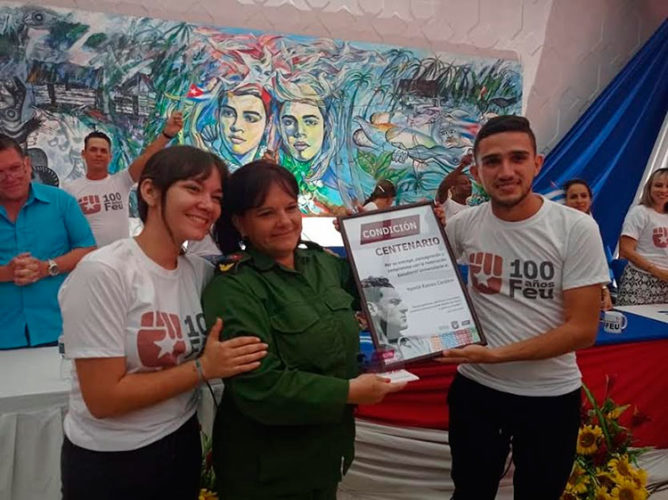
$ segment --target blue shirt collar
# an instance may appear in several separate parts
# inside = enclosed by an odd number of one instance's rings
[[[45,185],[32,181],[30,184],[29,196],[26,202],[26,206],[30,203],[35,200],[45,203],[51,203],[51,198]]]

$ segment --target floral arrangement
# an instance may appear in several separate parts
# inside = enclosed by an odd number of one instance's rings
[[[648,419],[635,407],[629,428],[620,424],[620,417],[631,405],[617,405],[608,394],[613,382],[606,376],[606,389],[602,405],[598,403],[588,388],[582,384],[587,400],[583,406],[583,417],[578,436],[575,462],[565,490],[561,497],[562,500],[645,500],[649,494],[646,488],[647,480],[647,472],[637,466],[637,458],[648,448],[631,448],[632,438],[631,430]]]
[[[218,496],[215,492],[215,474],[212,463],[212,439],[207,434],[200,430],[200,434],[202,447],[202,455],[200,489],[198,500],[218,500]]]

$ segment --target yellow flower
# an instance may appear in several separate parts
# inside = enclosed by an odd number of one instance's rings
[[[647,492],[643,489],[638,488],[634,481],[626,478],[620,477],[617,484],[611,492],[611,498],[614,500],[646,500],[647,496]]]
[[[216,493],[206,489],[202,488],[200,491],[199,495],[198,500],[218,500],[218,496]]]
[[[574,495],[587,492],[590,479],[585,470],[576,462],[570,475],[566,487],[566,492],[576,494]]]
[[[578,500],[578,496],[575,494],[568,491],[566,491],[560,496],[560,500]]]
[[[606,417],[610,419],[618,419],[625,410],[628,409],[629,405],[625,405],[621,406],[616,406],[614,409],[607,413]]]
[[[594,500],[612,500],[612,498],[606,488],[602,486],[598,486],[595,491],[594,494]]]
[[[608,491],[612,489],[616,485],[615,476],[608,471],[603,469],[597,468],[595,473],[595,477],[596,481],[600,486]]]
[[[608,463],[608,468],[618,477],[632,479],[634,476],[634,472],[633,468],[629,462],[627,455],[622,455],[618,458],[611,459]]]
[[[632,478],[638,487],[643,488],[647,485],[647,473],[644,469],[632,468],[631,469],[633,474]]]
[[[583,455],[592,455],[598,450],[598,443],[603,434],[601,428],[598,426],[585,425],[580,428],[577,443],[577,453]]]

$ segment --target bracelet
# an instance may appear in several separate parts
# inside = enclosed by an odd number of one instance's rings
[[[167,134],[163,131],[160,133],[166,138],[169,140],[170,140],[174,139],[175,135],[170,136],[170,135]]]
[[[198,380],[200,383],[206,381],[206,378],[205,378],[203,369],[200,361],[197,357],[194,361],[198,377]]]

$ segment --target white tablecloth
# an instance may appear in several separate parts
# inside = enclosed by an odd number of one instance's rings
[[[61,359],[56,347],[48,347],[5,351],[0,352],[0,500],[60,500],[60,453],[63,437],[63,419],[67,408],[70,385],[69,374],[70,365],[67,360],[61,368]],[[204,386],[200,400],[199,415],[202,428],[210,432],[213,422],[215,405],[208,389]],[[218,401],[222,394],[222,382],[212,385]]]
[[[0,463],[0,498],[15,500],[60,499],[60,449],[63,437],[62,422],[67,405],[69,380],[60,379],[60,366],[61,360],[56,347],[48,347],[20,350],[0,351],[0,448],[2,456]]]

